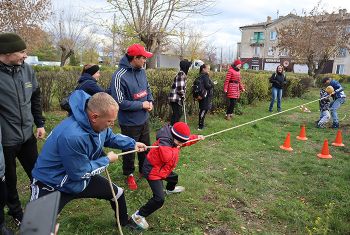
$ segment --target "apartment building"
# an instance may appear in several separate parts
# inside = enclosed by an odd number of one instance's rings
[[[307,73],[308,69],[307,65],[293,59],[289,57],[287,51],[281,50],[277,47],[278,42],[277,37],[277,29],[297,18],[297,16],[293,14],[289,14],[273,20],[269,15],[266,21],[260,23],[239,27],[242,33],[241,40],[237,46],[237,54],[241,59],[243,63],[243,67],[247,69],[274,71],[278,65],[283,64],[287,71],[292,71],[298,73]],[[334,73],[350,75],[350,57],[349,52],[346,48],[342,48],[338,56],[329,61],[321,73]],[[347,14],[345,9],[339,10],[339,14]]]

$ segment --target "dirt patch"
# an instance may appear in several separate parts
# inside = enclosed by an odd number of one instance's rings
[[[229,201],[227,206],[234,209],[241,219],[242,219],[245,226],[241,226],[241,228],[245,230],[246,228],[252,231],[252,230],[261,231],[260,228],[263,228],[262,224],[264,223],[264,220],[260,218],[260,216],[243,201],[239,199],[235,198],[231,198]]]
[[[213,193],[209,193],[205,195],[202,197],[202,199],[203,201],[208,202],[217,202],[219,200],[217,195]]]
[[[233,235],[240,234],[233,231],[226,226],[221,226],[221,227],[210,229],[206,229],[204,233],[206,235]]]

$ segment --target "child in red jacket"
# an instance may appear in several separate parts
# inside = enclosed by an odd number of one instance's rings
[[[153,193],[153,197],[137,211],[133,214],[131,218],[138,228],[143,229],[147,229],[149,226],[145,218],[160,208],[161,208],[164,203],[165,198],[165,194],[179,193],[185,190],[185,188],[181,186],[176,186],[178,179],[178,175],[173,171],[178,162],[180,150],[181,147],[192,145],[198,141],[186,142],[194,139],[203,140],[205,136],[199,135],[190,135],[190,129],[186,123],[182,122],[176,122],[173,126],[167,125],[162,128],[157,132],[156,141],[152,146],[160,146],[157,148],[152,148],[149,153],[148,153],[143,166],[143,173],[151,188]],[[166,189],[164,193],[163,180],[167,181]]]

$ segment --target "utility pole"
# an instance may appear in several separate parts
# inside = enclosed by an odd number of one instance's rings
[[[113,18],[112,33],[112,47],[111,64],[114,68],[115,64],[115,46],[116,30],[116,14],[115,12]]]
[[[221,50],[220,61],[220,71],[219,69],[220,73],[222,70],[223,56],[223,49],[221,46]]]

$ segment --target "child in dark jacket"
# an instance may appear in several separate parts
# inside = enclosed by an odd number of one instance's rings
[[[320,109],[320,117],[317,123],[317,127],[320,128],[325,128],[326,126],[326,125],[330,119],[330,110],[329,112],[330,104],[330,96],[334,90],[331,86],[328,86],[326,89],[322,88],[320,90],[320,99],[319,103]]]
[[[164,203],[165,198],[165,194],[179,193],[185,190],[185,188],[181,186],[176,186],[178,179],[178,175],[173,171],[177,164],[179,159],[180,147],[189,146],[195,143],[199,140],[203,140],[205,138],[201,135],[190,135],[190,129],[186,123],[182,122],[177,122],[172,126],[169,124],[160,129],[157,133],[156,137],[156,141],[152,146],[160,146],[157,148],[152,148],[149,153],[148,153],[143,166],[143,173],[151,188],[153,193],[153,197],[137,211],[133,214],[131,218],[140,229],[147,229],[149,226],[145,218],[160,208],[161,208]],[[166,189],[164,193],[163,180],[167,181]],[[197,140],[187,143],[186,142],[190,140]]]

